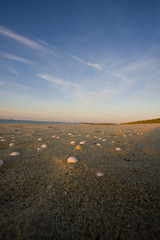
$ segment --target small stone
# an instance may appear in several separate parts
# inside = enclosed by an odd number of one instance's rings
[[[41,148],[37,148],[38,151],[42,149]]]
[[[81,150],[81,146],[79,145],[78,145],[74,148],[77,150]]]
[[[105,174],[100,172],[96,174],[99,178],[100,177],[105,176],[103,175]]]
[[[68,133],[68,135],[72,135],[72,133]]]
[[[68,158],[67,161],[69,163],[77,163],[78,161],[78,159],[76,157],[72,156]]]
[[[47,146],[48,145],[45,144],[41,145],[41,148],[47,148]]]
[[[101,146],[101,144],[99,143],[95,144],[98,146]]]
[[[57,136],[57,140],[58,139],[61,137]]]
[[[12,156],[19,156],[21,154],[18,152],[13,152],[9,155]]]
[[[86,141],[81,141],[80,144],[82,145],[86,144]]]
[[[75,141],[71,141],[70,144],[75,144]]]
[[[10,143],[9,146],[9,147],[13,147],[14,145],[14,143]]]
[[[103,142],[107,141],[105,140],[107,139],[102,139]]]
[[[3,163],[3,162],[0,158],[0,167]]]
[[[38,138],[38,141],[42,141],[42,138]]]
[[[117,147],[116,150],[117,151],[121,151],[121,148]]]

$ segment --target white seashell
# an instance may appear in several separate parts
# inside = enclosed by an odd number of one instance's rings
[[[82,145],[86,144],[86,141],[81,141],[80,144]]]
[[[68,158],[67,161],[69,163],[77,163],[78,161],[76,157],[72,156]]]
[[[75,141],[71,141],[70,144],[75,144]]]
[[[89,135],[85,136],[88,137],[89,137]]]
[[[42,138],[38,138],[38,141],[42,141]]]
[[[121,151],[121,148],[117,147],[116,150],[117,151]]]
[[[103,175],[105,174],[100,172],[96,174],[99,178],[100,177],[105,176]]]
[[[41,148],[37,148],[38,151],[42,149]]]
[[[101,146],[101,144],[99,143],[95,144],[98,146]]]
[[[0,167],[3,163],[3,162],[0,158]]]
[[[41,148],[47,148],[47,146],[48,145],[45,144],[41,145]]]
[[[14,145],[14,143],[10,143],[9,146],[9,147],[13,147]]]
[[[105,140],[107,139],[102,139],[103,142],[107,141]]]
[[[68,135],[72,135],[72,133],[68,133]]]
[[[18,152],[13,152],[9,155],[12,156],[19,156],[21,154]]]
[[[57,136],[57,140],[58,139],[61,137]]]

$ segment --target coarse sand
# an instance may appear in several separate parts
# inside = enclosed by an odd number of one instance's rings
[[[0,159],[4,162],[0,167],[0,239],[16,240],[75,239],[117,239],[115,240],[126,239],[132,240],[139,239],[160,239],[160,124],[120,125],[112,125],[108,126],[100,125],[66,125],[48,125],[14,124],[0,124]],[[68,163],[67,160],[71,155],[79,160],[75,163]],[[82,141],[86,142],[78,148],[76,148]],[[21,154],[11,156],[14,151]],[[48,147],[42,149],[42,145]],[[71,144],[72,140],[76,144]]]

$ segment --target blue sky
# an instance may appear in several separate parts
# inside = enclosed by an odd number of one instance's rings
[[[122,122],[135,120],[156,118],[160,117],[160,1],[112,1],[76,0],[62,1],[58,0],[50,1],[17,1],[5,0],[0,5],[0,118],[29,119],[33,120],[62,121],[115,122]]]

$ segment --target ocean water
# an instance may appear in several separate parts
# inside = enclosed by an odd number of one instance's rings
[[[3,123],[10,123],[14,124],[14,123],[18,124],[16,123],[21,124],[47,124],[51,125],[58,124],[75,124],[77,123],[62,122],[54,122],[40,121],[33,121],[29,120],[31,121],[27,120],[14,120],[0,119],[0,124]]]

